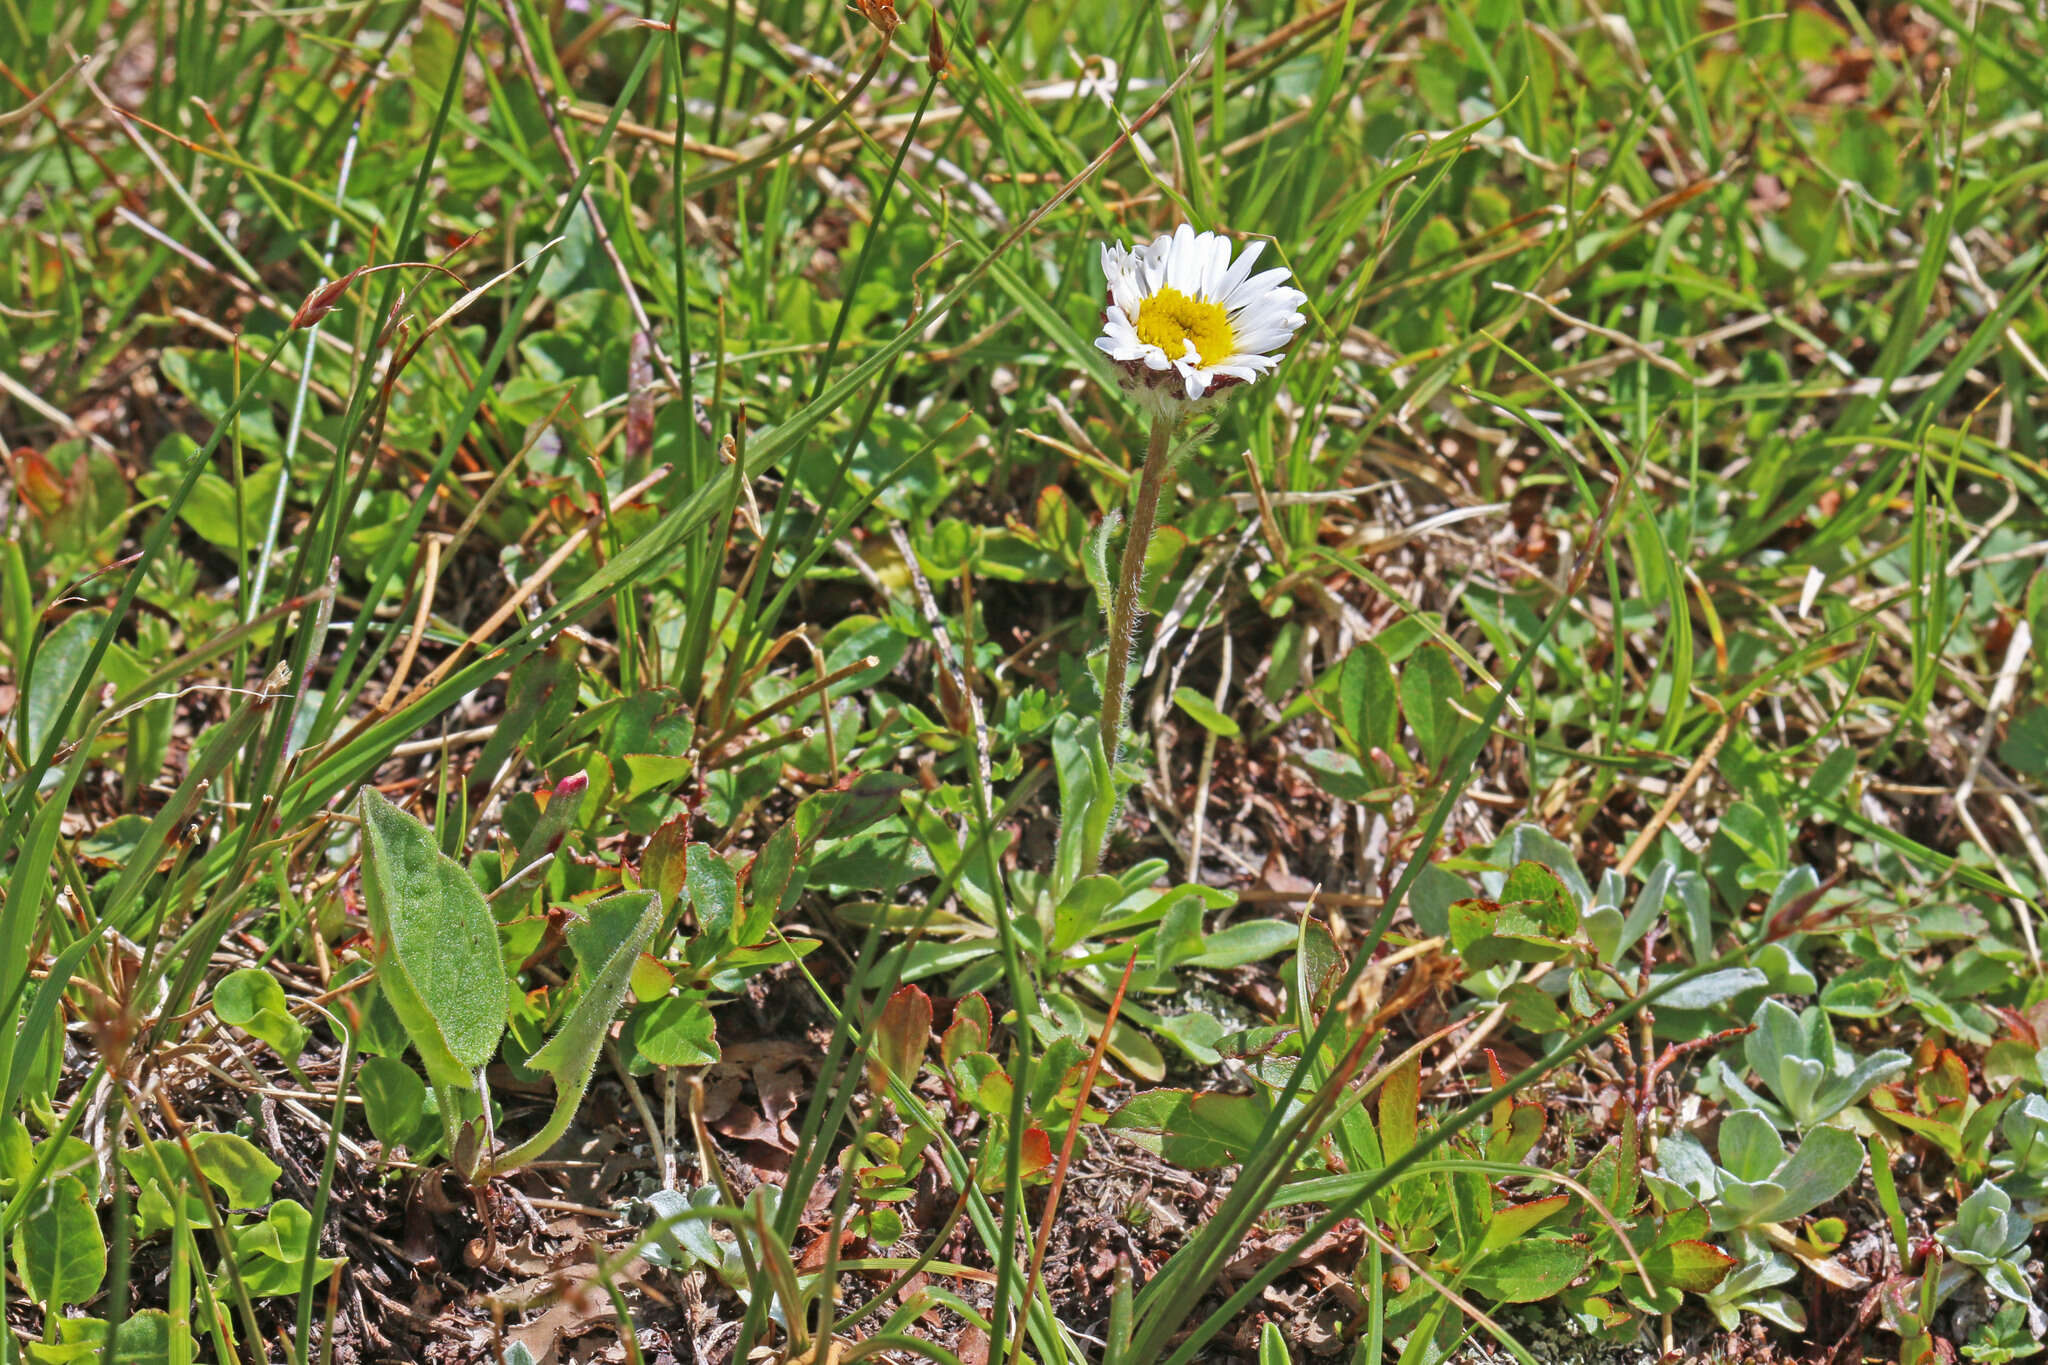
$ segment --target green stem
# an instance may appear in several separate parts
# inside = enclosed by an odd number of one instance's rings
[[[1178,423],[1165,414],[1154,417],[1111,607],[1108,656],[1100,721],[1102,748],[1113,772],[1121,756],[1122,734],[1129,704],[1128,671],[1140,609],[1139,600],[1146,555],[1156,521],[1158,503],[1170,465],[1171,442]],[[1100,850],[1091,854],[1091,873]]]

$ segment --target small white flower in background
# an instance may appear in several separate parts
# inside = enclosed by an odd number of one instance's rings
[[[1285,284],[1290,272],[1285,267],[1251,273],[1265,243],[1255,240],[1234,260],[1228,238],[1181,224],[1174,232],[1133,248],[1105,244],[1100,254],[1109,296],[1097,345],[1122,371],[1125,383],[1153,412],[1164,413],[1208,400],[1236,384],[1249,382],[1277,367],[1280,352],[1306,320],[1298,309],[1308,296]]]

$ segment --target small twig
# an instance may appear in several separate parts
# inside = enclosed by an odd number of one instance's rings
[[[439,576],[441,543],[438,537],[428,536],[425,541],[419,597],[413,622],[393,675],[377,703],[377,710],[388,711],[392,699],[401,691],[414,663],[420,642],[427,630]]]
[[[604,1042],[605,1053],[622,1083],[642,1124],[650,1145],[654,1148],[663,1190],[677,1189],[675,1154],[671,1145],[663,1140],[665,1130],[658,1124],[644,1096],[620,1054],[615,1040],[607,1037]]]
[[[1739,705],[1734,712],[1728,714],[1677,785],[1673,787],[1648,824],[1639,832],[1616,865],[1616,871],[1625,879],[1648,850],[1657,836],[1673,817],[1695,783],[1712,763],[1733,732],[1747,708]]]
[[[1960,809],[1974,792],[1978,775],[1993,742],[2001,717],[2013,698],[2020,673],[2025,667],[2033,642],[2031,625],[2022,618],[2014,627],[1992,692],[1985,706],[1983,720],[1972,745],[1963,776],[1954,794],[1954,802]]]

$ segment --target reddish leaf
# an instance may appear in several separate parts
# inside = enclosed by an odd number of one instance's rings
[[[1029,1178],[1042,1172],[1052,1164],[1053,1157],[1049,1137],[1042,1128],[1033,1127],[1024,1132],[1020,1167],[1023,1177]]]
[[[930,997],[916,985],[904,985],[893,994],[882,1010],[869,1063],[870,1084],[879,1092],[885,1088],[889,1074],[893,1073],[907,1082],[915,1078],[924,1058],[931,1029],[932,1009]]]

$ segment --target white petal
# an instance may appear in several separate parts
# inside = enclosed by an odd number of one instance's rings
[[[1289,271],[1282,267],[1255,274],[1242,282],[1224,302],[1227,309],[1237,309],[1248,305],[1272,291],[1289,277]]]
[[[1300,310],[1306,300],[1296,291],[1275,291],[1240,311],[1240,317],[1267,316],[1282,318],[1301,315]]]
[[[1246,353],[1234,353],[1214,368],[1218,370],[1244,371],[1244,377],[1249,378],[1254,374],[1261,374],[1270,372],[1278,366],[1278,357]]]
[[[1109,290],[1115,306],[1127,316],[1135,317],[1140,309],[1145,295],[1138,277],[1132,270],[1127,269],[1109,277]]]
[[[1245,333],[1289,326],[1288,319],[1299,315],[1279,306],[1262,303],[1242,310],[1229,318],[1233,333]]]
[[[1133,253],[1138,265],[1144,294],[1149,295],[1156,292],[1165,284],[1167,261],[1172,240],[1171,236],[1161,236]]]
[[[1234,336],[1235,354],[1269,354],[1286,346],[1292,339],[1292,333],[1279,331],[1269,331],[1248,334],[1240,333]]]
[[[1252,267],[1265,247],[1265,241],[1256,239],[1247,245],[1236,261],[1230,264],[1219,281],[1212,297],[1218,301],[1228,298],[1249,275]]]
[[[1259,296],[1245,303],[1229,316],[1234,326],[1257,326],[1264,320],[1278,321],[1290,316],[1299,316],[1299,308],[1305,301],[1298,291],[1282,290]]]
[[[1103,333],[1096,339],[1095,344],[1104,351],[1141,349],[1143,344],[1128,327],[1105,327]]]
[[[1183,361],[1175,364],[1184,381],[1188,396],[1192,401],[1202,398],[1211,381],[1210,373],[1197,366]]]
[[[1159,256],[1159,265],[1165,274],[1161,277],[1166,289],[1181,289],[1188,270],[1188,253],[1182,244],[1182,238],[1194,235],[1183,222],[1165,242],[1165,252]]]
[[[1270,331],[1282,331],[1290,334],[1300,328],[1307,321],[1302,313],[1273,307],[1263,307],[1246,310],[1230,320],[1233,335],[1245,335]]]
[[[1205,249],[1199,297],[1215,301],[1221,297],[1220,285],[1230,263],[1231,245],[1228,238],[1216,233],[1203,234]]]

